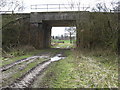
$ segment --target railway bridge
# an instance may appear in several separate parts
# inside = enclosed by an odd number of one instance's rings
[[[86,28],[89,22],[89,12],[87,11],[71,11],[67,12],[66,11],[62,12],[31,12],[30,15],[30,23],[33,25],[37,26],[38,29],[40,34],[38,35],[40,35],[39,38],[40,36],[38,43],[39,43],[37,48],[46,48],[50,47],[51,35],[51,31],[52,27],[60,27],[75,26],[77,30],[77,37],[76,35],[77,40],[77,44],[81,43],[80,42],[80,39],[78,34],[80,29]],[[83,27],[84,26],[86,27]]]

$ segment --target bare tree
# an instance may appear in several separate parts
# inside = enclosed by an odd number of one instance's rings
[[[120,1],[116,2],[111,2],[112,7],[114,12],[120,12]]]
[[[74,0],[70,0],[70,2],[68,2],[70,10],[71,9],[72,10],[76,10],[80,11],[81,10],[86,11],[91,7],[89,6],[84,6],[84,3],[82,7],[81,8],[81,4],[82,3],[78,2],[76,4]]]
[[[69,34],[70,39],[70,43],[72,43],[72,35],[75,34],[76,30],[74,27],[69,27],[71,28],[65,28],[65,32],[66,30]]]
[[[92,11],[97,12],[109,12],[110,10],[109,6],[108,8],[106,4],[107,3],[98,3],[97,2],[96,7],[93,8]]]
[[[116,2],[111,2],[110,5],[112,7],[107,6],[106,3],[98,3],[97,2],[96,7],[95,7],[91,10],[94,12],[110,12],[108,11],[119,12],[120,10],[120,1]]]
[[[23,1],[17,0],[0,0],[0,12],[1,10],[4,11],[23,11],[25,7],[24,8]]]

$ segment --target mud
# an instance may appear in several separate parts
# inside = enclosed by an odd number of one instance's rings
[[[28,88],[37,76],[41,73],[42,73],[43,70],[49,66],[49,64],[51,64],[53,62],[64,59],[66,57],[62,56],[62,54],[57,54],[57,55],[53,57],[47,61],[45,61],[39,64],[35,67],[33,68],[20,78],[17,80],[15,80],[17,81],[8,86],[8,88]]]
[[[35,59],[40,58],[49,58],[51,56],[47,55],[49,56],[45,55],[41,55],[43,56],[34,56],[23,59],[17,61],[10,64],[4,66],[0,68],[0,69],[2,72],[7,70],[11,68],[16,65],[26,61],[28,61],[28,63],[33,62]]]

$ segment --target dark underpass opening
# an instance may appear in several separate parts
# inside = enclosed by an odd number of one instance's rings
[[[68,49],[77,47],[76,46],[76,27],[52,27],[51,34],[51,48],[63,48]]]

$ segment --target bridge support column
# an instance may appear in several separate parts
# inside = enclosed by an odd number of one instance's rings
[[[36,48],[40,49],[41,48],[49,48],[51,44],[51,28],[53,28],[49,25],[44,23],[38,23],[38,35],[36,43]]]
[[[39,49],[44,47],[44,33],[43,24],[42,23],[38,23],[39,34],[38,39],[38,43],[37,44],[39,45],[37,45]]]
[[[84,43],[83,38],[83,34],[84,30],[81,25],[81,23],[77,22],[76,30],[77,30],[76,38],[76,42],[77,48],[82,48],[83,46],[83,41]]]
[[[31,43],[36,49],[40,49],[44,47],[44,33],[43,24],[41,23],[32,23],[31,26],[33,27],[30,28],[32,33],[31,32],[31,36],[32,38],[31,37],[32,43]]]
[[[43,39],[44,43],[43,41],[44,47],[45,48],[49,48],[51,45],[51,32],[52,26],[49,25],[45,23],[43,23],[44,36],[44,41]]]
[[[42,22],[40,23],[32,23],[31,25],[31,29],[30,27],[31,31],[30,29],[31,33],[31,37],[30,35],[31,40],[30,44],[32,45],[37,49],[46,48],[50,47],[51,33],[51,27],[49,25],[45,24]]]
[[[88,23],[78,23],[80,24],[76,27],[77,29],[77,37],[76,35],[77,39],[76,40],[77,48],[83,48],[81,49],[86,48],[90,48],[91,35],[89,27],[87,24]],[[86,39],[86,37],[87,37],[87,38]]]
[[[89,18],[89,14],[87,13],[88,14],[84,13],[82,14],[80,13],[79,12],[77,17],[76,24],[77,33],[76,38],[76,42],[77,48],[84,48],[89,47],[88,43],[89,43],[87,39],[84,37],[87,37],[87,31],[88,33],[90,29],[89,24],[90,23]]]
[[[80,30],[78,26],[76,28],[77,32],[76,30],[76,45],[78,49],[80,46],[81,41],[80,34]]]

